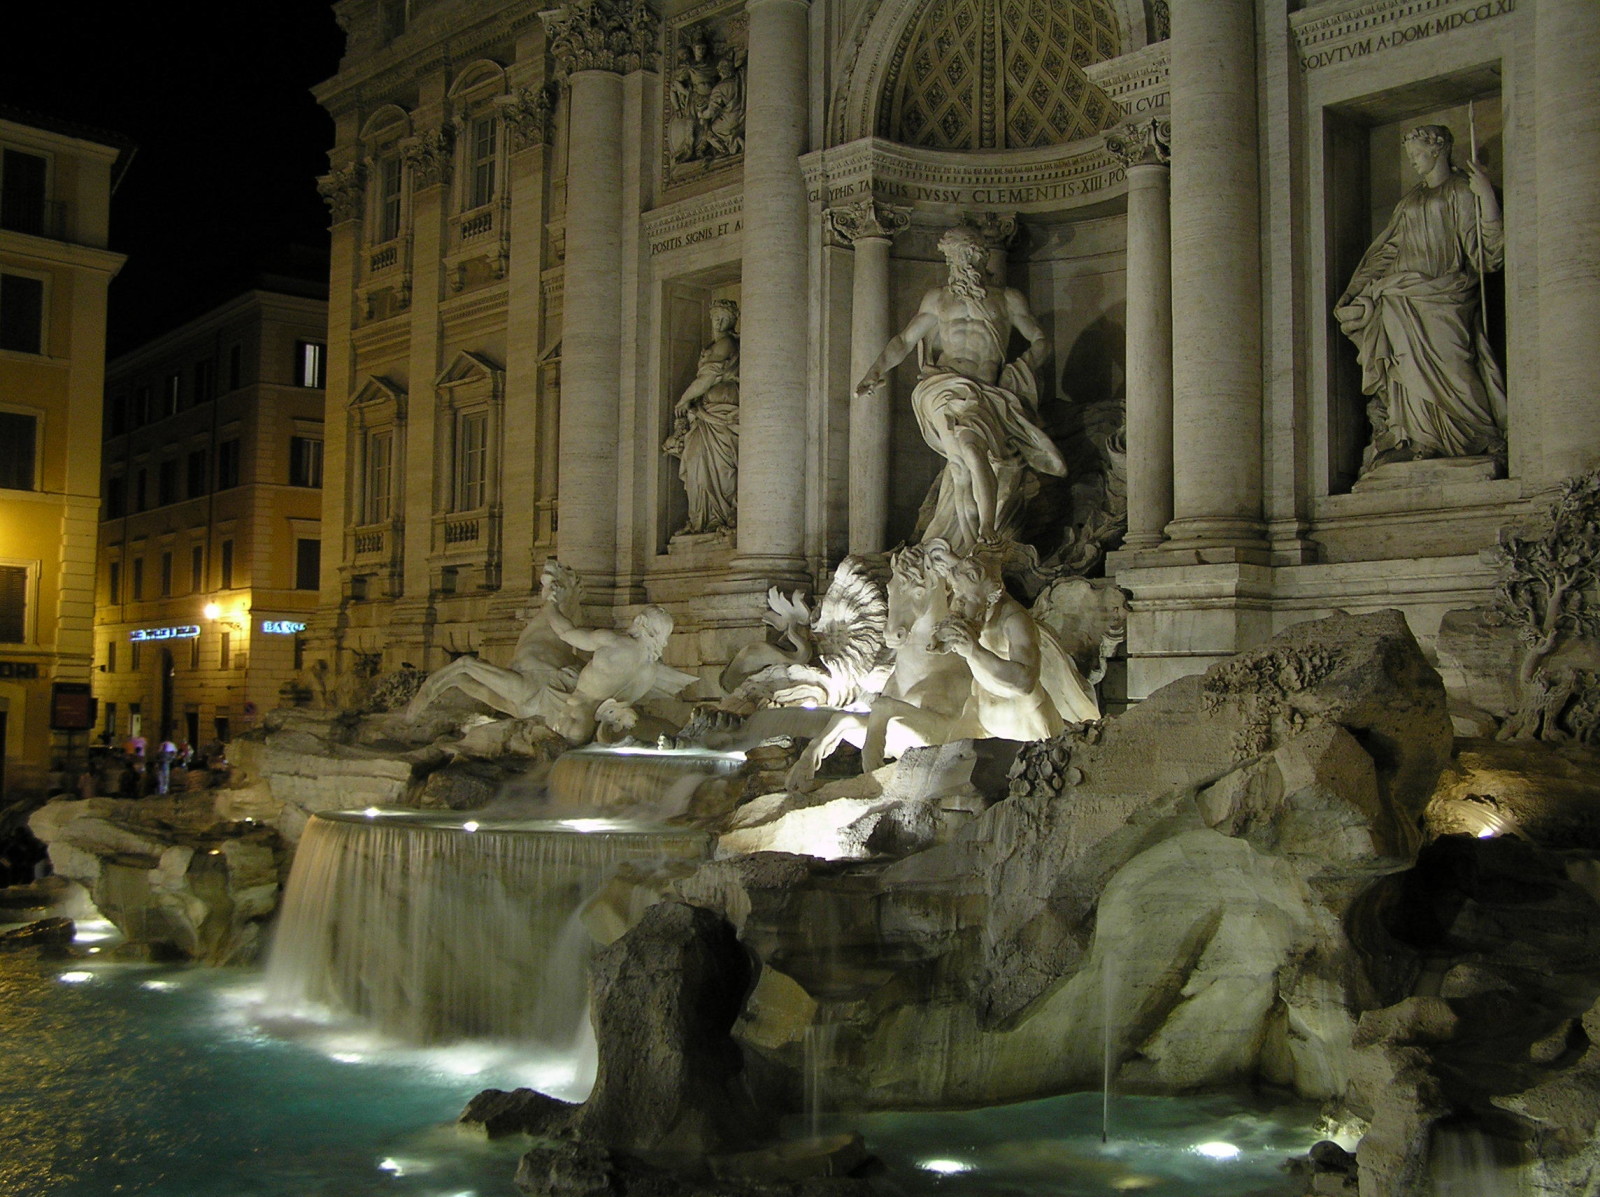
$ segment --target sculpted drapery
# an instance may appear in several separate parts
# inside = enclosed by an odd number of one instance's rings
[[[718,300],[711,304],[713,338],[699,356],[696,376],[676,403],[674,430],[663,445],[663,451],[680,459],[680,475],[688,496],[689,518],[681,533],[696,534],[733,529],[737,522],[737,481],[739,425],[739,339],[733,332],[739,309],[732,301]]]

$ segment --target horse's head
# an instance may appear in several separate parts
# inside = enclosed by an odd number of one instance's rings
[[[939,568],[941,550],[948,554],[948,544],[936,539],[916,546],[905,547],[890,555],[891,576],[887,591],[887,624],[884,642],[893,650],[906,644],[914,627],[920,623],[930,630],[948,611],[946,587]]]

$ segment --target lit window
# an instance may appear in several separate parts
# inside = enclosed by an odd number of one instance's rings
[[[456,449],[455,510],[466,511],[482,508],[486,503],[487,437],[488,417],[486,412],[459,413],[456,420]]]
[[[0,411],[0,488],[31,491],[37,488],[36,468],[38,419],[34,415],[18,412]]]
[[[7,273],[0,273],[0,349],[36,354],[43,353],[44,283],[42,279]]]
[[[326,354],[326,346],[320,342],[302,341],[296,342],[296,385],[313,388],[322,388],[325,384]]]

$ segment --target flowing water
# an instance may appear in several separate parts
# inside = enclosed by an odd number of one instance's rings
[[[371,811],[318,816],[306,827],[286,893],[267,970],[264,1011],[269,1017],[354,1020],[419,1046],[477,1038],[568,1049],[585,1026],[586,969],[591,939],[572,920],[621,863],[704,857],[710,841],[701,833],[593,819],[482,822],[453,815]]]

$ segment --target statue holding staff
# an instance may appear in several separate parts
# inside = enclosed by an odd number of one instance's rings
[[[1423,125],[1405,134],[1405,151],[1421,182],[1398,203],[1389,223],[1367,251],[1334,311],[1342,331],[1356,343],[1374,434],[1364,469],[1399,461],[1484,455],[1505,458],[1506,397],[1503,376],[1479,321],[1482,273],[1503,266],[1503,229],[1499,204],[1488,176],[1475,160],[1463,170],[1451,166],[1452,134],[1444,125]]]

